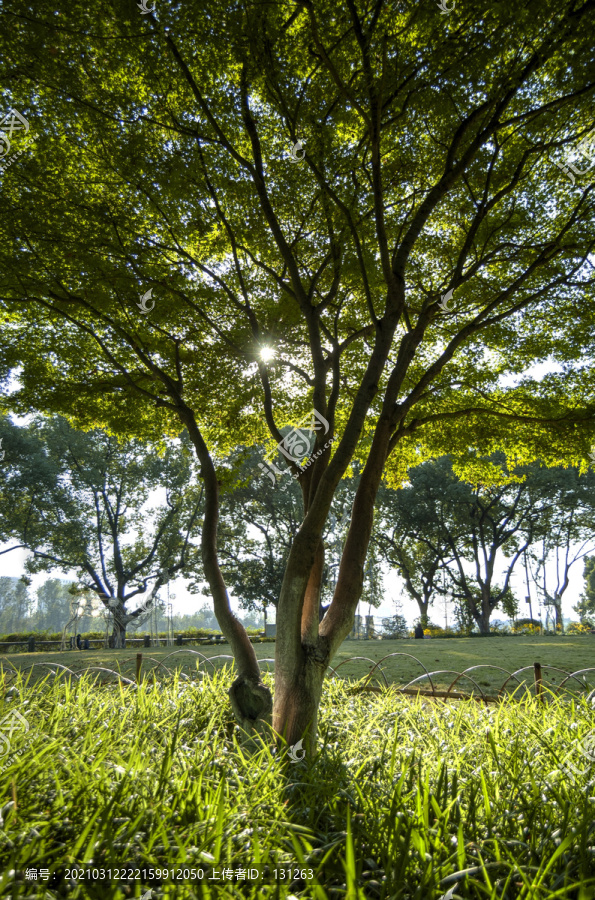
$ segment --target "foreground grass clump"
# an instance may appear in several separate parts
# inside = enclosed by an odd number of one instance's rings
[[[592,898],[595,893],[595,763],[580,750],[593,731],[595,713],[587,701],[538,703],[532,698],[486,708],[472,701],[446,704],[387,693],[354,695],[347,683],[328,682],[323,696],[317,758],[292,764],[287,752],[243,742],[232,720],[226,694],[233,676],[229,668],[189,684],[175,677],[166,683],[121,688],[118,684],[98,686],[91,681],[24,684],[0,705],[1,718],[17,708],[28,724],[14,728],[0,781],[0,897],[138,898],[151,886],[153,897],[274,898],[441,898]],[[88,867],[191,867],[215,870],[270,866],[264,881],[244,884],[125,881],[97,884],[57,880],[45,885],[24,879],[27,868],[63,869],[75,863]],[[288,865],[314,871],[311,881],[275,882],[273,869]]]

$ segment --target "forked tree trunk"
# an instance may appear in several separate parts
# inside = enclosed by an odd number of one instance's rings
[[[316,508],[308,510],[304,524],[296,536],[290,552],[278,607],[273,727],[291,746],[303,739],[302,747],[310,759],[315,753],[319,707],[325,675],[333,655],[352,629],[355,611],[362,593],[365,561],[373,524],[374,503],[381,478],[389,432],[380,430],[376,434],[355,496],[349,528],[342,556],[333,599],[322,621],[318,624],[318,615],[324,556],[321,534],[328,510],[324,509],[317,529]],[[308,525],[313,519],[316,524],[310,530]],[[304,495],[312,485],[305,484]]]
[[[174,382],[168,383],[168,393],[174,396],[178,415],[187,428],[201,464],[201,473],[205,486],[205,512],[201,545],[204,571],[212,593],[216,618],[231,647],[239,673],[229,693],[236,720],[247,730],[260,729],[261,722],[269,722],[273,711],[273,729],[292,745],[304,737],[309,753],[315,749],[318,711],[324,677],[331,658],[352,629],[354,614],[362,592],[365,560],[372,530],[374,505],[389,447],[390,436],[396,425],[398,409],[395,405],[399,379],[393,378],[385,396],[381,420],[377,427],[354,501],[351,520],[332,602],[319,625],[320,591],[324,560],[322,534],[337,486],[354,453],[367,410],[378,389],[378,381],[389,352],[400,313],[396,300],[404,294],[401,281],[392,287],[394,307],[387,315],[383,327],[378,329],[374,354],[360,388],[356,415],[333,460],[328,464],[331,451],[328,440],[309,471],[300,473],[305,518],[290,550],[277,610],[277,633],[275,657],[275,690],[274,711],[270,690],[263,684],[254,649],[243,626],[232,612],[217,553],[217,528],[219,515],[218,484],[214,465],[192,411],[184,402]],[[269,408],[268,416],[271,433],[281,442],[283,437],[276,427]],[[324,391],[320,392],[318,409],[326,409]]]
[[[295,621],[292,628],[282,627],[280,648],[292,635],[291,650],[279,653],[276,648],[275,689],[273,708],[273,729],[291,746],[303,739],[302,747],[310,758],[314,751],[317,732],[318,712],[322,691],[322,686],[328,663],[328,652],[319,642],[320,596],[324,566],[324,543],[319,539],[313,555],[313,560],[307,580],[300,620]],[[295,591],[299,594],[301,578],[295,578]]]
[[[110,646],[115,649],[123,649],[126,636],[127,617],[122,607],[120,606],[112,608],[113,618],[112,634],[110,640]]]

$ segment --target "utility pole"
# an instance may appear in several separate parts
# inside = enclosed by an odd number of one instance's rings
[[[524,554],[524,563],[526,578],[526,583],[527,595],[525,599],[529,605],[530,615],[531,620],[533,620],[532,608],[530,592],[529,580],[527,558],[527,554],[525,549]]]

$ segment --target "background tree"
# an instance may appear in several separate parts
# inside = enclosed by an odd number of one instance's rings
[[[365,615],[370,617],[372,608],[376,609],[380,606],[384,599],[384,590],[380,555],[375,544],[371,543],[364,572],[364,577],[360,601],[362,608],[368,607]]]
[[[451,559],[447,535],[441,520],[439,497],[433,496],[425,479],[431,470],[428,465],[411,470],[410,475],[411,483],[396,491],[382,486],[378,497],[379,525],[375,532],[375,541],[386,562],[398,572],[410,597],[417,602],[420,613],[419,620],[423,628],[427,628],[430,605],[437,595],[444,595],[444,572]]]
[[[281,441],[280,427],[297,425],[314,408],[329,426],[316,434],[315,458],[303,472],[291,463],[302,493],[303,519],[290,551],[278,605],[273,727],[292,743],[304,735],[311,749],[324,676],[331,658],[350,631],[362,588],[376,494],[385,469],[393,487],[401,483],[409,466],[449,452],[464,466],[470,448],[484,456],[498,448],[552,465],[585,462],[594,432],[592,371],[584,365],[592,344],[593,185],[571,184],[555,162],[591,128],[593,4],[569,0],[526,6],[470,0],[457,15],[441,16],[436,4],[320,0],[292,5],[222,4],[213,0],[165,5],[143,17],[136,6],[105,8],[98,26],[96,9],[77,0],[5,0],[2,7],[0,71],[7,106],[26,113],[35,142],[3,175],[0,253],[2,324],[12,339],[0,350],[0,372],[21,380],[6,402],[16,411],[54,410],[86,426],[102,423],[117,432],[158,439],[187,428],[202,468],[206,506],[201,551],[217,617],[239,667],[230,695],[237,718],[248,727],[272,708],[251,643],[231,608],[218,558],[218,461],[238,445]],[[332,603],[320,625],[318,615],[324,559],[323,533],[337,487],[356,457],[363,465]],[[530,365],[549,359],[552,373],[539,381]],[[139,313],[139,298],[151,289],[156,306]],[[287,152],[300,138],[305,155],[300,163]]]
[[[381,506],[383,521],[392,531],[385,532],[379,540],[386,547],[389,560],[394,560],[410,594],[418,600],[422,625],[427,624],[427,609],[432,596],[449,591],[458,609],[457,617],[460,628],[467,630],[471,618],[483,633],[489,633],[489,618],[498,604],[513,617],[517,606],[510,589],[510,578],[519,557],[532,541],[538,516],[531,491],[531,472],[518,469],[508,472],[502,453],[476,460],[476,477],[485,479],[487,483],[469,484],[456,476],[451,457],[443,457],[410,470],[410,485],[396,492],[383,492]],[[496,565],[504,558],[504,583],[496,588]],[[508,483],[511,475],[522,481],[518,483]]]
[[[545,605],[555,609],[556,629],[563,632],[562,598],[569,585],[570,571],[573,565],[595,549],[595,474],[591,468],[581,474],[576,467],[564,468],[536,469],[533,478],[535,503],[539,505],[540,514],[537,528],[542,540],[531,548],[530,558],[535,562],[532,573],[532,578]]]
[[[74,582],[66,582],[58,578],[48,578],[36,589],[36,606],[34,618],[34,626],[36,630],[55,633],[61,631],[68,617],[72,595],[69,590]],[[83,617],[79,624],[79,632],[90,631],[94,623],[96,631],[99,621],[92,622],[90,617]]]
[[[25,566],[29,573],[55,569],[76,570],[82,591],[92,591],[113,614],[113,646],[121,647],[128,625],[152,607],[158,589],[177,573],[197,565],[196,552],[189,539],[197,532],[202,493],[193,484],[193,457],[189,451],[187,438],[164,447],[161,454],[137,440],[121,441],[100,430],[85,433],[72,429],[62,417],[46,420],[39,418],[28,427],[16,427],[6,419],[0,422],[0,433],[9,456],[0,488],[0,538],[32,553]],[[165,491],[164,505],[146,508],[151,491]],[[149,589],[149,598],[141,600]]]
[[[5,634],[16,633],[26,630],[31,621],[30,615],[31,601],[27,584],[21,579],[9,577],[0,577],[0,632]]]
[[[511,592],[510,579],[518,559],[532,542],[537,514],[526,481],[530,475],[519,470],[508,471],[503,453],[496,453],[489,459],[477,460],[478,466],[483,472],[489,483],[478,483],[474,486],[455,477],[454,471],[449,474],[443,466],[440,475],[431,463],[428,467],[431,474],[431,488],[436,494],[443,490],[446,502],[442,505],[440,520],[454,563],[446,569],[453,588],[453,599],[467,609],[482,634],[488,634],[490,617],[494,609],[500,605],[509,616],[514,617],[518,605]],[[500,558],[503,562],[503,584],[496,585],[496,564]],[[508,483],[510,475],[523,479],[519,483]],[[497,485],[497,479],[505,483]]]
[[[382,619],[382,626],[387,637],[396,638],[404,638],[408,636],[409,631],[405,617],[403,615],[402,604],[399,598],[394,599],[395,612],[393,616]]]
[[[584,573],[585,583],[582,595],[577,605],[572,608],[579,614],[582,623],[588,624],[595,627],[595,557],[590,557],[585,557]]]
[[[207,602],[197,612],[190,614],[179,614],[173,615],[173,625],[176,630],[184,631],[191,628],[214,630],[218,628],[217,622],[212,609]]]

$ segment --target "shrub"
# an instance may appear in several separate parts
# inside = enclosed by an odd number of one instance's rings
[[[590,634],[592,630],[591,626],[587,623],[571,622],[566,629],[566,634]]]
[[[405,638],[409,634],[405,618],[399,614],[382,619],[382,626],[384,630],[383,637],[390,639],[399,638]]]

